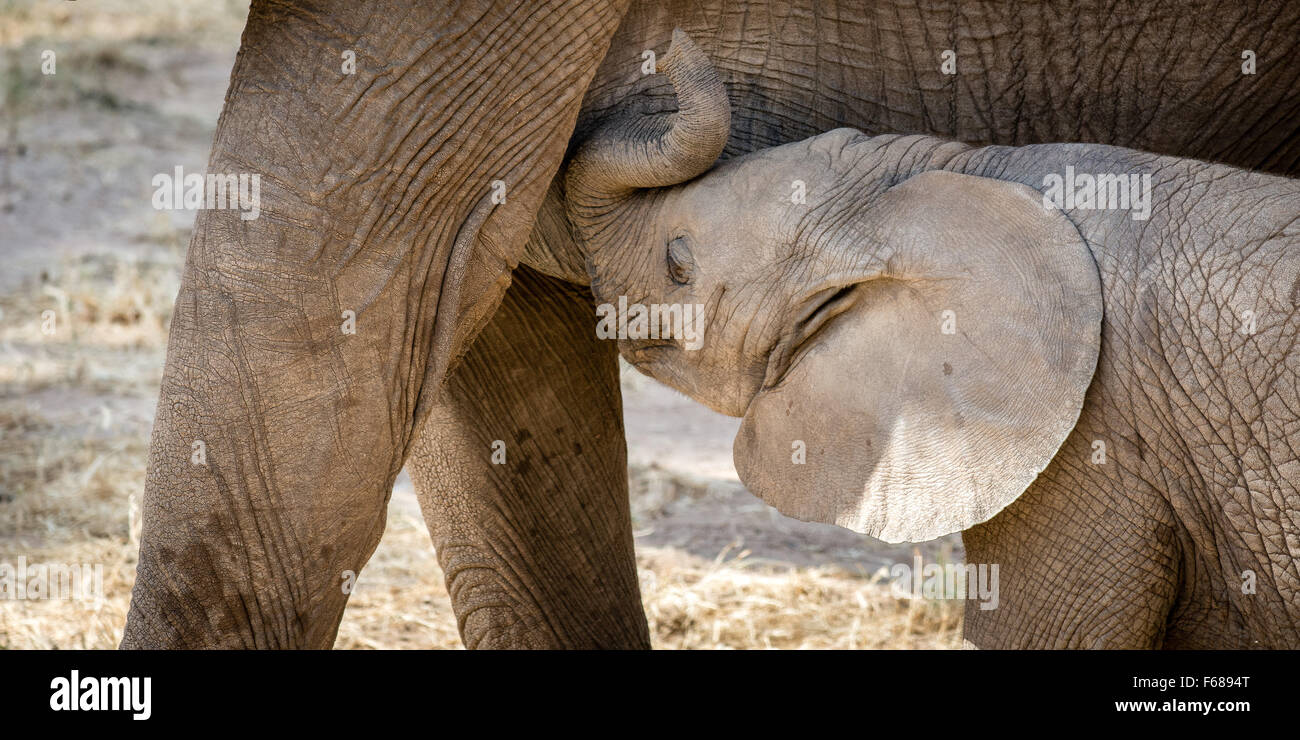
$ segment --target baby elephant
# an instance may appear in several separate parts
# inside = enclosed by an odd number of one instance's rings
[[[847,128],[714,164],[727,141],[730,119],[726,93],[706,57],[680,33],[662,64],[680,99],[676,114],[617,116],[591,135],[573,156],[565,181],[568,215],[585,255],[597,302],[620,305],[703,307],[702,332],[690,342],[671,331],[625,333],[619,349],[635,367],[721,412],[745,419],[734,445],[736,468],[748,488],[788,516],[841,525],[891,542],[924,540],[962,530],[969,563],[999,565],[998,608],[968,602],[965,637],[977,647],[1300,647],[1300,182],[1212,164],[1083,144],[975,148],[924,136],[868,136]]]

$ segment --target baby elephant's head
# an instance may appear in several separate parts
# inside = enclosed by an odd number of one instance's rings
[[[1101,319],[1100,285],[1091,255],[1071,222],[1024,186],[934,170],[900,180],[899,148],[847,128],[733,159],[711,168],[727,141],[731,115],[725,90],[704,54],[679,30],[660,66],[676,88],[680,108],[675,114],[619,117],[602,126],[574,153],[565,180],[568,215],[587,258],[602,336],[617,337],[621,352],[635,367],[717,410],[745,418],[733,448],[737,470],[750,489],[789,516],[838,524],[891,541],[925,540],[987,520],[1021,494],[1055,454],[1075,424],[1096,363]]]

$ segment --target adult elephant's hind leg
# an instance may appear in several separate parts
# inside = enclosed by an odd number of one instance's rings
[[[590,292],[520,267],[502,305],[454,373],[419,435],[408,464],[445,575],[462,638],[470,648],[648,648],[648,630],[641,604],[633,550],[616,348],[613,343],[596,339]]]

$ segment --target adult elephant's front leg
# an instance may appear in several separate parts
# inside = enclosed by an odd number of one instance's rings
[[[403,2],[332,0],[295,4],[254,0],[209,162],[210,174],[253,174],[261,179],[248,210],[204,210],[196,224],[174,313],[144,496],[144,528],[136,581],[123,640],[126,647],[327,647],[332,645],[347,597],[343,587],[368,559],[381,535],[387,498],[419,422],[431,406],[451,361],[490,317],[521,254],[536,210],[559,165],[583,95],[619,19],[620,3]]]
[[[596,338],[591,292],[521,267],[499,310],[454,373],[420,434],[408,464],[442,565],[463,640],[468,647],[600,648],[649,646],[647,626],[641,604],[633,550],[616,346]]]

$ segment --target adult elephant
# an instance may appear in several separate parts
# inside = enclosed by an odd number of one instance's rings
[[[390,486],[419,439],[415,475],[467,644],[479,646],[645,646],[648,642],[633,563],[614,348],[592,337],[589,293],[581,253],[570,237],[558,180],[567,141],[580,140],[631,98],[643,113],[672,110],[673,93],[660,77],[644,75],[645,50],[665,48],[675,25],[689,30],[718,64],[734,105],[728,154],[736,154],[848,125],[873,133],[901,129],[1011,145],[1061,139],[1095,140],[1285,172],[1300,162],[1295,120],[1297,71],[1273,62],[1294,53],[1297,9],[1281,3],[1246,10],[1211,4],[1193,10],[1029,7],[1000,19],[973,3],[929,11],[856,3],[756,4],[615,2],[426,4],[321,2],[292,5],[254,0],[208,170],[262,173],[261,218],[242,222],[233,211],[205,211],[199,217],[178,296],[150,455],[141,556],[123,646],[326,647],[334,640],[350,581],[379,542]],[[1253,51],[1259,73],[1242,76],[1241,49]],[[1188,16],[1200,20],[1190,37],[1174,30]],[[357,64],[349,75],[339,55],[351,51]]]

